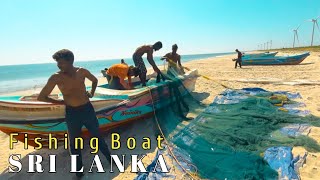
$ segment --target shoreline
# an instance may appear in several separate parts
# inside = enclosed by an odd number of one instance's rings
[[[28,76],[28,79],[23,79],[17,76],[16,79],[8,78],[11,80],[0,82],[3,88],[0,89],[0,96],[11,94],[23,93],[25,91],[31,91],[29,90],[38,91],[43,87],[51,75],[49,74],[44,75],[44,70],[40,71],[41,73],[36,77],[29,76],[30,72],[30,67],[28,67],[29,71],[21,75],[23,76]],[[103,77],[100,71],[106,67],[116,63],[119,63],[118,59],[106,59],[108,60],[88,61],[76,61],[74,66],[87,68],[89,71],[99,79]],[[184,60],[188,62],[200,59],[214,58],[214,57],[232,53],[230,52],[226,53],[213,53],[205,54],[185,55],[181,55]],[[21,66],[20,69],[26,66],[35,66],[34,68],[48,69],[47,73],[48,72],[52,72],[52,74],[57,71],[56,63],[46,63],[42,64],[37,64],[15,65],[17,66]],[[163,61],[160,60],[160,55],[154,58],[156,63],[159,67],[163,66]],[[125,60],[129,65],[133,65],[133,60],[132,62],[131,58],[126,59]],[[152,68],[145,58],[145,62],[147,69]],[[5,68],[1,70],[5,73]],[[8,72],[15,73],[11,70]],[[8,66],[12,70],[11,66]]]
[[[11,91],[13,92],[0,93],[0,96],[16,96],[20,95],[23,96],[35,94],[39,93],[43,87],[38,87],[38,85],[37,84],[37,88],[27,88],[23,90]],[[106,78],[101,75],[97,76],[96,76],[98,80],[98,86],[103,85],[108,83]],[[213,57],[211,58],[197,59],[185,62],[186,63],[190,63],[194,61],[211,60],[215,60],[213,59],[217,57]],[[59,90],[56,86],[52,92],[52,94],[56,94],[61,92]],[[148,74],[152,74],[154,71],[152,67],[148,67],[147,70]],[[89,86],[91,86],[90,81],[89,82],[87,78],[85,81],[85,85],[88,87]],[[158,66],[160,70],[164,70],[164,66],[162,65],[158,65]],[[223,56],[218,56],[220,57],[229,56],[231,55],[221,55]],[[166,63],[166,67],[167,69],[167,64],[169,63]],[[145,62],[146,64],[149,62]],[[182,64],[184,64],[183,61]],[[49,77],[48,78],[49,80]]]

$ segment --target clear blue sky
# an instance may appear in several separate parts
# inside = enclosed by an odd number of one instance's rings
[[[291,46],[293,38],[292,29],[303,23],[299,31],[300,45],[310,45],[312,24],[306,20],[320,16],[320,0],[151,0],[103,0],[99,1],[77,0],[0,0],[0,65],[9,64],[23,64],[52,62],[51,55],[59,49],[66,48],[74,52],[77,60],[87,60],[117,58],[130,57],[137,47],[144,44],[151,44],[161,39],[165,47],[154,55],[159,56],[164,54],[171,49],[171,44],[178,43],[180,54],[190,54],[234,51],[235,47],[241,50],[256,49],[258,44],[273,40],[273,47]],[[320,44],[320,35],[318,30],[315,35],[315,44]]]

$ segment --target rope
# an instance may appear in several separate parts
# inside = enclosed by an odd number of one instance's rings
[[[163,132],[161,128],[157,117],[153,99],[151,89],[148,87],[147,87],[151,98],[152,104],[153,112],[156,122],[157,125],[159,130],[160,130],[161,135],[163,136],[164,140],[167,145],[169,153],[180,167],[184,170],[183,171],[193,179],[199,179],[199,178],[195,176],[182,166],[180,162],[179,162],[177,158],[172,151],[169,145],[168,141],[165,137]],[[194,164],[193,167],[196,167]]]

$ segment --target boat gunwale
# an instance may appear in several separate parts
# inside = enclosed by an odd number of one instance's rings
[[[281,60],[283,59],[298,58],[308,57],[310,54],[310,52],[307,52],[303,53],[294,55],[286,56],[282,56],[266,57],[261,57],[251,58],[241,60],[244,61],[258,60],[260,61],[261,60],[274,60],[281,59]]]
[[[175,78],[172,80],[168,80],[167,83],[159,84],[146,87],[143,87],[146,89],[138,91],[135,95],[129,96],[128,100],[122,100],[121,102],[114,106],[103,108],[95,112],[98,114],[106,111],[110,111],[125,105],[130,102],[129,100],[133,100],[138,98],[149,93],[150,90],[152,90],[156,89],[161,86],[168,86],[168,84],[178,80],[182,80],[182,81],[186,80],[190,78],[196,77],[197,76],[192,76],[191,72],[195,72],[198,70],[194,70],[190,71],[187,75],[180,77]],[[0,115],[0,124],[38,124],[53,123],[57,123],[65,121],[65,117],[53,117],[45,119],[35,119],[25,120],[27,119],[21,120],[12,120],[4,119]],[[47,106],[53,106],[55,107],[60,106],[64,106],[66,105],[49,104],[45,104],[47,108]],[[107,99],[109,100],[99,100],[93,102],[102,101],[109,101],[112,99]],[[17,103],[13,103],[9,102],[12,104],[19,104]],[[125,101],[127,101],[125,103],[121,103]],[[0,103],[2,102],[1,100]],[[9,117],[4,117],[7,118]]]
[[[53,103],[50,103],[38,101],[17,101],[13,102],[9,101],[5,101],[1,100],[1,97],[5,97],[0,95],[0,104],[21,105],[40,106],[66,106],[64,105],[57,104]],[[122,90],[120,91],[124,94],[127,93],[127,94],[131,93],[131,95],[127,95],[129,99],[133,96],[133,97],[141,93],[143,93],[149,89],[151,89],[159,87],[159,85],[154,85],[150,86],[136,89],[128,90]],[[91,102],[101,102],[111,100],[117,100],[116,98],[112,99],[111,97],[114,96],[121,96],[122,94],[115,95],[113,94],[102,94],[110,97],[110,99],[98,99],[90,101]],[[188,78],[192,71],[193,72],[197,70],[192,70],[186,75],[181,78],[179,77],[175,79],[178,79],[183,80],[186,78]],[[115,92],[120,90],[107,89],[110,90]],[[168,80],[168,82],[173,82],[173,80]],[[160,84],[160,86],[161,86],[166,84]],[[151,77],[154,74],[150,74]],[[104,89],[101,87],[99,88],[101,88]],[[105,88],[106,89],[108,88]]]

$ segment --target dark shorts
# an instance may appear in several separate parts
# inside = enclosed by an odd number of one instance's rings
[[[71,118],[80,118],[81,120],[84,119],[88,118],[88,117],[90,113],[90,116],[94,114],[95,116],[95,112],[93,107],[91,103],[92,102],[89,102],[85,104],[80,106],[75,107],[69,106],[66,105],[66,121],[71,120],[73,119]],[[81,116],[83,115],[87,116],[85,117]],[[73,117],[74,116],[76,117]]]
[[[68,127],[69,136],[69,138],[73,136],[74,137],[73,135],[78,136],[81,134],[81,129],[84,125],[90,131],[97,131],[99,126],[95,111],[91,103],[92,102],[89,102],[85,104],[77,107],[66,106],[66,110],[65,108],[66,113],[65,115],[66,123]],[[94,135],[97,135],[98,132],[93,132]]]
[[[135,53],[133,56],[133,60],[136,67],[140,70],[141,74],[146,74],[147,72],[147,70],[144,62],[142,57],[141,56],[137,56]]]

